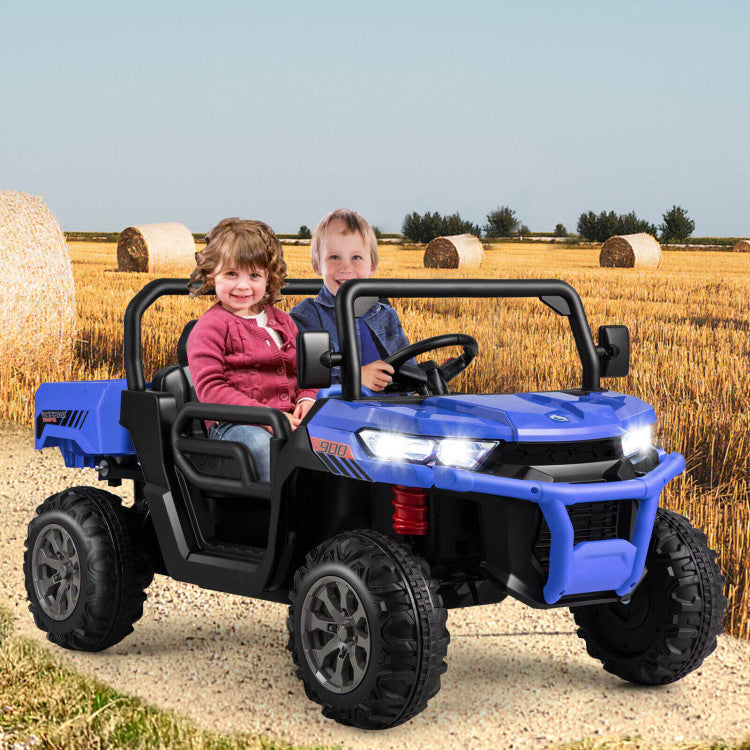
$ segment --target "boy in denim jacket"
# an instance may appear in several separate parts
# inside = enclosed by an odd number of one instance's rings
[[[342,283],[353,278],[369,278],[374,274],[378,264],[378,249],[375,234],[368,222],[356,212],[348,209],[337,209],[324,216],[315,229],[311,243],[311,261],[314,272],[323,277],[324,287],[315,299],[307,298],[289,311],[300,332],[325,330],[329,333],[332,351],[340,351],[334,309],[335,296]],[[388,303],[378,301],[358,319],[355,330],[362,364],[360,384],[374,391],[380,391],[392,381],[393,367],[382,360],[409,344],[396,312]],[[331,370],[332,385],[341,383],[340,366]]]

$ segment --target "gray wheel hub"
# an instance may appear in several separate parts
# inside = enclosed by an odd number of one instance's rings
[[[326,689],[339,694],[347,693],[357,688],[365,676],[371,653],[371,632],[366,612],[358,595],[347,581],[331,574],[316,581],[305,596],[301,612],[301,638],[306,661],[316,678]]]
[[[62,621],[70,616],[78,603],[81,579],[79,554],[72,537],[66,529],[58,524],[48,524],[38,535],[34,544],[31,557],[31,570],[35,592],[40,605],[45,615],[56,621]]]

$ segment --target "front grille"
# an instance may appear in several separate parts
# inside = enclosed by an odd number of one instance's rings
[[[506,465],[527,466],[535,466],[591,463],[622,459],[621,439],[617,437],[582,441],[560,442],[511,442],[499,445],[495,450],[482,470],[486,473],[494,473],[493,469]]]
[[[621,501],[584,502],[566,506],[574,531],[574,545],[583,542],[608,540],[620,538],[630,540],[633,501]],[[533,550],[534,555],[546,575],[548,574],[550,553],[551,533],[546,521],[542,515],[539,531]]]

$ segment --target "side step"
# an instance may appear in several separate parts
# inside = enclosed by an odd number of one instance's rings
[[[145,484],[144,496],[149,508],[156,530],[162,556],[168,575],[175,579],[195,584],[203,588],[246,596],[258,596],[264,591],[274,553],[273,545],[267,549],[229,545],[218,545],[214,543],[207,547],[201,546],[194,537],[188,539],[185,531],[193,526],[186,517],[182,523],[181,514],[171,492],[152,484]]]

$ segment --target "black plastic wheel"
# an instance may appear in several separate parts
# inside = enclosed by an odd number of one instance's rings
[[[685,518],[671,511],[658,508],[646,561],[647,575],[633,594],[628,604],[619,603],[588,606],[572,609],[579,627],[577,633],[585,641],[588,653],[602,662],[606,670],[627,681],[650,685],[664,684],[676,681],[697,668],[716,647],[716,636],[722,632],[722,619],[727,602],[723,592],[725,580],[716,562],[716,553],[708,547],[705,534],[691,525]]]
[[[100,651],[117,643],[133,630],[132,624],[141,617],[146,588],[153,578],[153,571],[136,532],[138,521],[135,510],[122,507],[120,497],[92,487],[75,487],[47,498],[37,509],[37,517],[29,523],[24,560],[24,573],[29,606],[36,624],[53,643],[72,650]]]
[[[324,543],[308,555],[304,564],[295,574],[287,625],[290,635],[288,645],[309,699],[321,704],[324,715],[340,723],[366,729],[383,729],[404,723],[423,710],[440,688],[440,675],[447,669],[444,660],[450,638],[446,626],[447,612],[438,593],[438,584],[430,575],[428,565],[405,546],[377,532],[360,530],[342,534]]]

